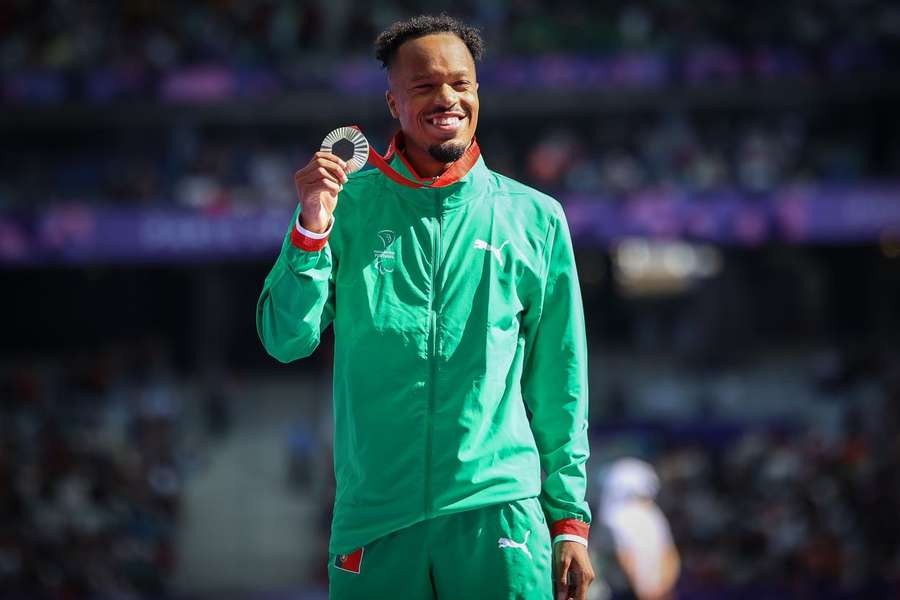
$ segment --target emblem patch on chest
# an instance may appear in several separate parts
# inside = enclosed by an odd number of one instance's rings
[[[378,240],[374,254],[375,260],[374,265],[378,272],[382,274],[393,272],[395,264],[395,251],[387,249],[396,238],[396,234],[391,230],[382,230],[377,233]]]

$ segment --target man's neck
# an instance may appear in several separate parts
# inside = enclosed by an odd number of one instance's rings
[[[414,170],[416,175],[421,178],[434,178],[439,176],[446,171],[452,163],[443,163],[432,157],[430,153],[425,150],[405,144],[403,148],[398,148],[397,151],[402,153],[409,164]]]

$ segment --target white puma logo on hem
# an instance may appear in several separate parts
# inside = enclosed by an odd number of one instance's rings
[[[524,540],[522,542],[518,542],[506,537],[500,537],[498,540],[498,548],[517,548],[521,550],[531,559],[533,558],[526,544],[530,534],[530,529],[525,532]]]
[[[475,249],[483,250],[491,252],[498,261],[501,267],[504,265],[501,251],[509,242],[508,240],[503,242],[499,247],[493,247],[488,243],[480,239],[476,239],[474,246]]]

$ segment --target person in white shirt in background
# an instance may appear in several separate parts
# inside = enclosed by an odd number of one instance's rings
[[[614,462],[601,480],[601,487],[599,517],[606,531],[608,548],[614,559],[625,580],[617,585],[613,575],[608,578],[607,596],[615,599],[636,598],[640,600],[672,600],[680,569],[680,557],[673,540],[669,523],[655,501],[660,485],[659,479],[652,466],[645,462],[634,458],[623,458]],[[600,566],[599,575],[604,578],[604,569]]]

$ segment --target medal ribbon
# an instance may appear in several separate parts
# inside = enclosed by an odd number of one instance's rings
[[[395,152],[404,161],[411,172],[416,173],[412,167],[397,150],[397,144],[403,141],[402,132],[398,132],[391,141],[387,153],[383,156],[376,151],[373,146],[369,144],[368,162],[394,182],[412,188],[442,188],[457,182],[466,174],[477,161],[480,156],[480,149],[474,137],[469,146],[458,160],[454,161],[448,169],[439,176],[431,180],[417,181],[412,180],[397,171],[388,162]],[[358,126],[352,125],[356,130],[362,131]]]

